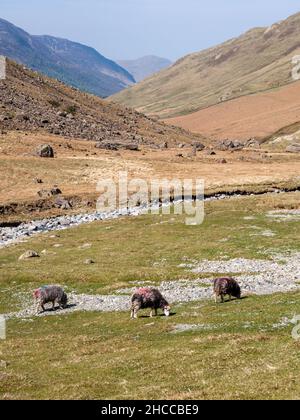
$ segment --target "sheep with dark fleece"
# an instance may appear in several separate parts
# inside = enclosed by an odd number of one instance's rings
[[[224,297],[225,295],[229,295],[229,297],[230,301],[232,297],[234,297],[238,299],[241,299],[241,290],[239,285],[235,279],[231,278],[216,278],[214,282],[214,287],[215,301],[217,304],[218,297],[221,297],[222,304],[224,301]]]
[[[52,307],[54,311],[55,305],[57,302],[58,304],[61,309],[65,309],[67,306],[68,299],[66,294],[62,288],[58,286],[44,286],[35,290],[33,294],[35,299],[38,303],[37,310],[38,313],[40,309],[40,308],[44,311],[45,311],[45,307],[44,305],[50,302],[51,302],[53,306]]]
[[[166,316],[170,316],[170,307],[167,301],[157,289],[153,288],[139,288],[133,295],[131,301],[131,318],[136,320],[138,311],[141,309],[151,308],[150,317],[152,317],[154,310],[156,317],[158,309],[162,310]]]

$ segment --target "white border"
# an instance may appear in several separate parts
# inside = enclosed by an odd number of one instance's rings
[[[6,79],[6,57],[2,56],[0,56],[0,80],[2,80]]]

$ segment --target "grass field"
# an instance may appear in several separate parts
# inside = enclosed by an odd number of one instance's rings
[[[291,337],[293,325],[289,321],[300,312],[300,292],[259,297],[250,296],[243,300],[219,305],[206,301],[174,305],[171,318],[160,317],[153,319],[142,317],[137,321],[129,321],[129,313],[78,313],[23,320],[15,319],[8,321],[7,340],[0,341],[0,399],[35,398],[59,399],[63,398],[170,399],[220,398],[249,399],[296,399],[300,398],[299,367],[300,344]],[[300,192],[212,202],[206,205],[206,218],[203,225],[197,227],[185,226],[183,216],[146,216],[88,225],[60,232],[53,239],[51,234],[37,236],[24,243],[0,250],[0,311],[4,313],[19,309],[22,293],[30,295],[32,288],[41,284],[57,283],[79,292],[94,293],[112,293],[133,281],[150,280],[159,284],[161,280],[193,279],[196,275],[180,265],[183,261],[240,257],[267,259],[272,254],[299,251],[299,220],[278,223],[265,215],[271,209],[299,209]],[[49,250],[41,258],[20,262],[18,258],[26,249]],[[262,230],[271,229],[276,236],[252,236],[254,226]],[[195,326],[195,330],[177,331],[181,324]],[[89,267],[83,263],[86,258],[93,258],[97,263]],[[91,244],[91,248],[84,250],[78,248],[85,243]]]

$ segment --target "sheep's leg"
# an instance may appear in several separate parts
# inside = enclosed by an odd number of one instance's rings
[[[225,295],[221,294],[221,302],[224,303],[224,296]]]
[[[36,314],[39,314],[40,310],[42,307],[41,303],[39,300],[36,305]]]
[[[56,304],[55,299],[52,303],[52,309],[54,312],[55,308],[55,302]]]
[[[215,294],[215,297],[214,297],[216,305],[218,302],[218,296],[216,292]]]
[[[158,316],[158,311],[156,307],[155,310],[155,316]]]
[[[134,307],[132,307],[131,314],[131,319],[137,319],[137,315],[138,309]]]
[[[151,309],[150,316],[151,319],[153,316],[153,309]]]
[[[66,309],[66,306],[65,308],[62,302],[58,302],[59,307],[61,310]]]

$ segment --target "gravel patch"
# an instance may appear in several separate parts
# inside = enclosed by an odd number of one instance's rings
[[[294,319],[290,319],[286,317],[284,317],[277,323],[272,325],[272,329],[278,330],[279,329],[283,329],[289,326],[293,325],[297,325],[297,323]]]
[[[161,205],[158,201],[154,201],[150,206],[147,204],[143,204],[137,207],[120,209],[110,212],[97,212],[85,214],[71,215],[62,216],[25,223],[23,223],[16,227],[8,227],[0,228],[0,248],[21,242],[37,234],[63,230],[81,225],[98,221],[112,220],[127,216],[130,217],[136,217],[148,213],[151,209],[156,210],[162,207],[170,207],[170,202],[165,202]],[[238,199],[246,195],[238,194],[218,194],[204,199],[205,202],[215,201],[227,199]],[[265,194],[284,194],[284,191],[276,190],[274,192]],[[180,199],[174,201],[173,205],[179,204],[183,201]],[[256,194],[247,194],[251,196]]]
[[[29,304],[28,296],[24,297],[19,293],[16,297],[16,301],[23,302],[23,308],[21,311],[4,315],[7,319],[14,318],[26,318],[36,316],[41,316],[62,315],[82,311],[110,312],[123,311],[130,311],[130,298],[136,289],[144,285],[143,282],[136,282],[136,286],[131,288],[118,290],[116,295],[88,295],[84,294],[68,293],[69,305],[67,309],[48,310],[44,313],[36,314],[36,307],[32,301]],[[212,287],[202,287],[203,280],[195,281],[187,281],[168,282],[163,282],[158,286],[160,290],[169,302],[173,304],[180,302],[190,302],[212,297]],[[147,287],[158,287],[153,284],[147,282]],[[212,282],[208,278],[208,283]],[[50,303],[49,308],[53,307]]]
[[[277,234],[270,230],[264,230],[266,231],[262,231],[259,233],[249,235],[252,237],[263,237],[261,236],[266,237],[275,237],[276,235]]]
[[[100,221],[111,220],[126,216],[137,216],[147,212],[146,208],[141,206],[140,208],[132,209],[126,210],[128,209],[107,213],[100,213],[96,212],[91,214],[82,214],[66,216],[62,216],[54,218],[40,220],[27,223],[23,223],[16,227],[10,227],[0,228],[0,248],[24,241],[30,237],[38,234],[64,230],[84,224]],[[58,243],[56,247],[60,246]]]
[[[300,266],[299,262],[300,258],[300,253],[296,253],[290,256],[274,256],[271,261],[261,260],[236,259],[225,261],[203,261],[192,269],[192,272],[197,273],[235,274],[244,292],[252,293],[260,295],[272,294],[278,292],[286,292],[295,290],[300,288]]]
[[[214,277],[203,278],[196,280],[186,280],[163,282],[158,286],[159,289],[169,302],[169,304],[194,302],[205,299],[209,299],[213,297],[212,283],[215,276],[234,273],[242,289],[242,294],[249,294],[266,295],[281,292],[287,292],[296,290],[300,288],[300,267],[299,262],[300,254],[297,253],[290,256],[275,256],[272,261],[260,260],[236,259],[225,261],[203,261],[192,268],[193,273],[217,273]],[[12,318],[20,318],[24,319],[36,316],[40,316],[62,315],[82,311],[96,311],[103,312],[130,311],[130,297],[137,287],[143,286],[143,282],[132,282],[133,287],[118,290],[115,295],[95,295],[77,294],[74,292],[68,293],[69,299],[69,307],[65,310],[49,310],[44,313],[36,315],[36,307],[30,299],[31,294],[16,293],[16,301],[22,302],[23,309],[21,311],[4,315],[7,319]],[[147,281],[147,286],[157,287]]]
[[[300,210],[274,210],[276,211],[271,211],[267,213],[267,217],[270,218],[274,219],[274,221],[279,222],[299,221],[300,221]]]
[[[6,319],[17,318],[23,319],[34,317],[39,317],[65,315],[76,312],[92,312],[96,311],[103,312],[110,312],[123,311],[130,310],[130,301],[129,296],[105,295],[90,295],[71,293],[68,296],[69,300],[67,309],[58,309],[52,310],[52,304],[48,305],[45,305],[47,311],[37,314],[36,312],[36,308],[31,299],[31,303],[18,312],[9,313],[4,315]]]
[[[218,328],[218,326],[209,324],[178,324],[174,326],[171,332],[173,334],[181,333],[189,331],[209,330],[212,330]]]
[[[24,242],[31,237],[38,234],[64,230],[84,224],[92,223],[98,221],[104,221],[118,219],[122,217],[136,217],[147,213],[151,210],[156,210],[163,208],[170,207],[170,203],[168,202],[162,204],[155,200],[149,207],[147,204],[143,204],[137,207],[120,209],[110,212],[96,212],[88,214],[68,215],[24,223],[23,223],[16,227],[8,227],[0,228],[0,249],[4,247],[19,243]],[[218,196],[205,199],[205,201],[211,201],[220,200],[228,198],[226,195],[216,195]],[[176,200],[173,204],[175,205],[181,203],[183,200]],[[110,229],[113,227],[109,227],[106,229]],[[56,247],[60,246],[58,243]]]

